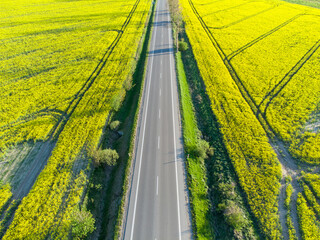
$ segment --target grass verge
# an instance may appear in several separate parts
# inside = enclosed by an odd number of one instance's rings
[[[183,135],[187,160],[186,164],[188,175],[188,190],[189,188],[192,216],[192,222],[194,234],[198,239],[212,239],[214,238],[208,217],[210,209],[210,201],[208,200],[207,183],[207,175],[204,160],[196,157],[192,154],[192,149],[196,148],[198,138],[200,132],[198,129],[192,102],[192,99],[190,94],[188,85],[180,52],[176,53],[176,62],[179,86],[180,102],[181,111],[182,115]]]

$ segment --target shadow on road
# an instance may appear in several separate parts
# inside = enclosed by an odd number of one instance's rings
[[[174,49],[172,48],[162,48],[164,49],[159,49],[151,51],[150,50],[148,54],[152,56],[163,55],[172,54],[174,53]]]

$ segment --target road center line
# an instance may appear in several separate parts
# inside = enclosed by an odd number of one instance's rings
[[[148,107],[149,101],[150,92],[150,88],[152,77],[151,79],[152,69],[153,65],[154,57],[152,57],[150,68],[151,69],[149,77],[148,93],[146,101],[146,111],[144,119],[143,133],[142,136],[142,145],[140,154],[140,158],[138,174],[137,186],[135,198],[134,207],[133,217],[132,224],[131,234],[130,239],[132,240],[133,238],[134,227],[135,223],[135,218],[136,212],[137,200],[139,191],[139,187],[141,168],[142,156],[144,144],[145,131],[146,125]],[[155,49],[156,34],[157,32],[154,27],[154,38],[153,49]],[[159,19],[157,12],[156,11],[156,15],[155,19]]]
[[[169,67],[171,83],[171,90],[172,108],[173,127],[174,149],[175,165],[176,180],[177,202],[178,223],[179,239],[180,240],[181,240],[181,232],[180,213],[179,192],[178,180],[177,161],[176,145],[175,126],[175,116],[174,105],[173,90],[173,86],[172,67],[172,59],[171,61],[172,56],[173,55],[169,54]],[[170,47],[170,27],[168,27],[168,43]],[[167,20],[170,21],[170,19]]]
[[[159,184],[158,177],[157,175],[157,180],[156,193],[157,197],[158,195],[158,188]]]
[[[163,43],[163,27],[162,30],[162,35],[161,40]]]

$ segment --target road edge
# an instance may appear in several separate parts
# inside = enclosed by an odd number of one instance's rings
[[[152,4],[148,22],[147,27],[144,38],[144,45],[146,44],[146,55],[144,56],[146,59],[144,63],[144,69],[143,73],[141,86],[138,103],[137,110],[135,114],[133,126],[133,131],[132,136],[130,142],[127,165],[125,171],[122,197],[121,201],[121,205],[119,209],[117,221],[115,228],[114,240],[122,239],[124,235],[124,231],[126,227],[126,217],[128,213],[128,204],[129,196],[131,191],[133,171],[132,171],[135,164],[135,159],[137,147],[137,141],[138,137],[137,136],[138,130],[141,120],[142,110],[141,106],[143,102],[143,99],[145,91],[145,85],[146,67],[148,63],[147,51],[148,51],[150,45],[152,33],[152,23],[153,23],[156,1],[153,1]],[[144,50],[143,49],[145,46],[143,46],[141,55],[142,55]]]

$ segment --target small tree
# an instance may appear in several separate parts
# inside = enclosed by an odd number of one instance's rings
[[[218,209],[223,212],[224,217],[227,223],[235,229],[235,230],[240,231],[246,224],[247,226],[248,221],[245,216],[243,212],[239,206],[233,201],[231,200],[227,200],[222,203],[218,204]]]
[[[214,152],[214,151],[213,147],[210,147],[209,143],[206,141],[202,139],[198,139],[198,141],[194,150],[194,155],[200,158],[205,159],[209,157],[209,156],[213,156]]]
[[[184,41],[179,41],[179,49],[180,51],[184,51],[188,50],[188,44]]]
[[[95,220],[90,212],[85,209],[81,209],[81,211],[78,206],[72,213],[71,216],[71,227],[72,235],[73,239],[77,239],[78,240],[83,239],[90,233],[92,233],[95,229]]]
[[[110,125],[110,129],[114,131],[115,131],[119,128],[120,122],[121,121],[116,121],[118,120],[111,122]]]
[[[236,230],[240,231],[247,223],[247,220],[244,215],[242,211],[238,206],[234,204],[235,205],[229,206],[227,207],[224,213],[226,221],[230,225]]]
[[[117,154],[116,150],[110,149],[106,149],[102,150],[98,149],[99,150],[92,150],[90,154],[96,166],[104,165],[109,166],[115,166],[119,157],[118,152]]]

